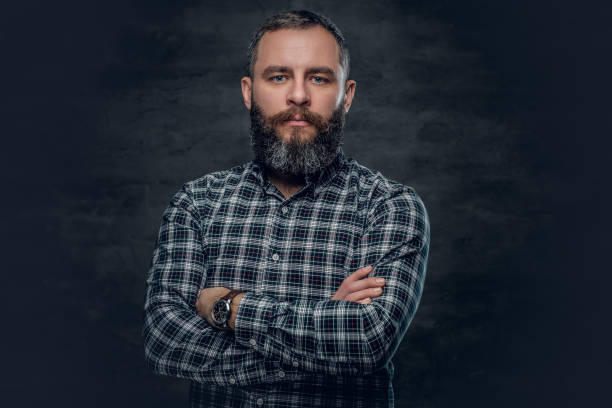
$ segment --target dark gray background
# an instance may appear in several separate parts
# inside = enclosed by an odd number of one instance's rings
[[[140,334],[145,280],[162,211],[184,181],[249,161],[248,118],[238,89],[249,35],[262,19],[280,9],[309,8],[329,15],[346,35],[352,55],[352,78],[357,81],[356,99],[347,120],[344,150],[360,163],[417,189],[430,213],[432,242],[425,289],[419,310],[394,359],[396,366],[396,407],[602,406],[610,371],[610,324],[603,297],[610,284],[604,206],[607,197],[608,129],[598,122],[609,106],[599,78],[609,70],[609,46],[595,41],[611,37],[606,10],[591,5],[573,6],[559,2],[422,1],[418,2],[328,2],[306,1],[246,2],[136,0],[121,2],[24,2],[2,12],[3,216],[2,269],[8,281],[3,287],[2,349],[4,353],[1,392],[12,406],[187,406],[187,382],[151,374],[145,367]]]

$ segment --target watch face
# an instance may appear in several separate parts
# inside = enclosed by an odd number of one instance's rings
[[[212,316],[215,323],[219,325],[224,324],[227,320],[229,314],[230,308],[228,302],[224,300],[218,300],[213,304]]]

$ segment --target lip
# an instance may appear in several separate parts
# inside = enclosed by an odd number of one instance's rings
[[[305,120],[297,119],[292,119],[294,120],[285,121],[284,124],[288,126],[292,126],[303,127],[311,125],[311,122]]]

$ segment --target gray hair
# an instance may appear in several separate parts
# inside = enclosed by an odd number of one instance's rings
[[[257,48],[261,39],[266,32],[270,32],[282,29],[307,29],[317,25],[321,26],[333,35],[339,47],[340,51],[339,59],[342,67],[345,73],[345,79],[348,79],[350,58],[348,49],[344,37],[336,25],[328,18],[322,15],[305,10],[295,10],[277,14],[267,19],[254,33],[251,39],[247,54],[248,58],[247,75],[252,78],[254,66],[257,59]]]

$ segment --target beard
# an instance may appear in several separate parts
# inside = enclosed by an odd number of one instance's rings
[[[250,111],[251,125],[251,142],[256,161],[262,164],[265,168],[282,175],[302,177],[302,176],[314,174],[330,165],[336,156],[342,142],[345,114],[343,103],[335,110],[329,120],[325,120],[322,116],[306,109],[295,106],[269,117],[265,116],[260,107],[251,96],[253,103]],[[292,119],[295,115],[299,115],[305,120],[309,121],[317,129],[314,137],[302,135],[306,129],[301,127],[292,127],[290,136],[288,141],[284,141],[276,130],[280,126],[286,121]]]

